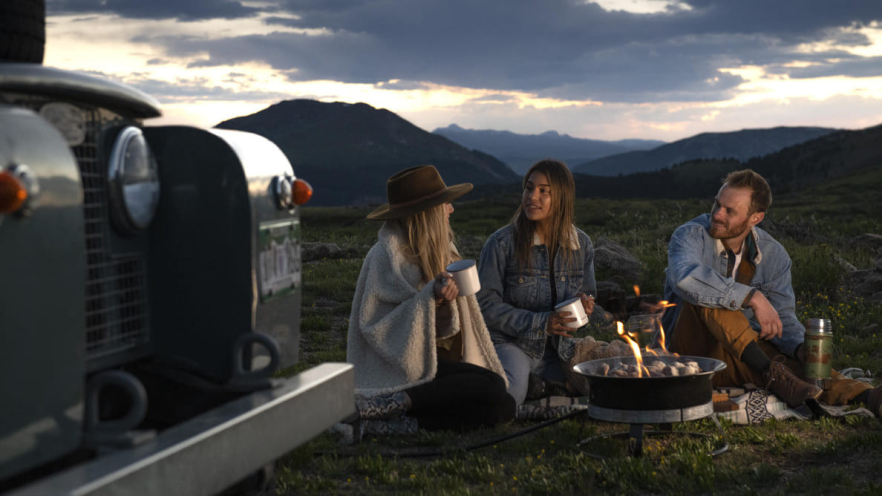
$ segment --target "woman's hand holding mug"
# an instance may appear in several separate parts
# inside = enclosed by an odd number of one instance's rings
[[[594,298],[583,293],[579,293],[576,297],[570,299],[559,304],[555,307],[555,311],[550,314],[546,329],[546,333],[552,335],[557,335],[565,337],[573,337],[571,334],[574,330],[588,323],[588,318],[594,310],[595,305]]]
[[[565,325],[571,322],[577,322],[576,318],[571,316],[572,312],[568,311],[563,311],[559,312],[551,312],[549,315],[546,328],[546,334],[552,335],[556,335],[569,338],[573,337],[571,333],[574,329]]]
[[[440,272],[434,280],[433,287],[435,298],[439,304],[445,301],[452,301],[458,296],[459,290],[450,273],[448,272]]]
[[[584,294],[585,293],[579,293],[580,298],[584,308],[586,315],[590,317],[594,310],[595,306],[595,299],[593,296]]]

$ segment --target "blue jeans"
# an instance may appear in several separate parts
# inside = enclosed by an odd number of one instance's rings
[[[512,343],[500,343],[495,345],[495,349],[506,374],[509,384],[508,393],[514,398],[517,405],[521,405],[526,398],[529,382],[528,377],[531,372],[548,381],[565,383],[566,379],[556,349],[547,343],[543,356],[537,359],[532,358],[528,355],[518,346]]]

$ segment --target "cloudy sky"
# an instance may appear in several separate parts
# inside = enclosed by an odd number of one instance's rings
[[[882,123],[882,0],[368,0],[48,0],[46,65],[94,73],[133,85],[159,99],[165,115],[159,122],[210,126],[229,118],[250,114],[285,99],[310,98],[325,101],[363,102],[393,111],[428,131],[453,123],[472,129],[503,129],[530,134],[553,130],[583,138],[602,139],[648,138],[672,141],[702,132],[799,125],[860,128]]]

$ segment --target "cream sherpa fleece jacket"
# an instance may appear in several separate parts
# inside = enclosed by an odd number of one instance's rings
[[[432,284],[421,285],[421,270],[403,256],[404,239],[397,229],[384,225],[379,232],[379,239],[366,256],[358,279],[350,317],[347,348],[347,361],[354,365],[356,393],[368,396],[399,391],[431,381],[435,376],[437,368],[436,344],[435,340],[436,307]],[[448,303],[452,306],[450,324],[454,330],[463,333],[464,361],[481,366],[497,373],[507,382],[503,368],[495,352],[475,296],[471,295]]]

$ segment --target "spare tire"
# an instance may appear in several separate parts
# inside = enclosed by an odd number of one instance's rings
[[[43,63],[45,40],[45,0],[0,0],[0,61]]]

